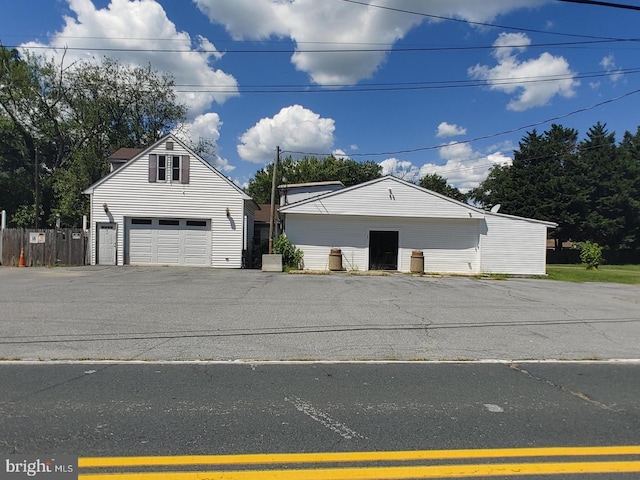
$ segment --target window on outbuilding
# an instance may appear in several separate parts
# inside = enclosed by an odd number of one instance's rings
[[[190,157],[187,155],[164,155],[150,154],[149,157],[148,181],[152,183],[157,182],[163,182],[188,184],[190,180]]]
[[[178,156],[171,157],[172,180],[173,181],[180,181],[181,174],[180,157]]]
[[[159,155],[158,158],[158,169],[157,180],[161,182],[166,181],[167,177],[167,159],[165,155]]]
[[[164,226],[179,226],[179,220],[175,219],[160,219],[159,221],[159,225]]]

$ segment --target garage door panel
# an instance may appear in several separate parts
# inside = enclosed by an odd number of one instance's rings
[[[166,232],[157,232],[157,245],[161,247],[164,246],[179,246],[181,243],[179,232],[175,232],[175,234],[171,235],[167,235]]]
[[[128,230],[129,234],[129,263],[133,264],[140,263],[148,264],[149,263],[153,263],[153,245],[152,232],[149,227],[149,225],[131,225]]]
[[[194,220],[154,219],[150,220],[130,219],[128,223],[128,256],[130,264],[151,264],[207,266],[211,264],[211,233],[209,220]]]
[[[189,265],[207,265],[210,242],[210,232],[202,230],[202,227],[196,227],[192,226],[184,231],[184,255],[185,263]]]

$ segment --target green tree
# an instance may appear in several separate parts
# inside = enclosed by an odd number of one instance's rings
[[[624,169],[627,172],[624,184],[624,189],[627,193],[627,199],[628,203],[624,213],[625,217],[626,235],[622,242],[623,245],[632,248],[640,248],[640,127],[638,127],[635,134],[626,131],[618,148],[618,154]]]
[[[553,124],[550,130],[538,135],[537,131],[529,132],[519,143],[519,149],[515,151],[512,166],[496,166],[490,172],[487,179],[477,188],[470,192],[470,198],[483,207],[491,207],[497,204],[501,204],[501,212],[558,223],[558,228],[552,231],[558,246],[564,241],[573,238],[580,223],[581,212],[584,208],[585,198],[577,171],[577,147],[578,131]]]
[[[380,177],[383,168],[373,161],[360,162],[350,159],[340,159],[333,156],[324,158],[306,157],[298,160],[288,157],[281,159],[278,165],[276,181],[278,185],[285,183],[282,178],[286,178],[286,183],[301,183],[327,181],[340,181],[347,187]],[[245,191],[259,203],[270,203],[272,181],[273,163],[256,172]],[[280,201],[278,195],[276,202]]]
[[[37,177],[39,196],[46,220],[52,224],[56,215],[60,215],[63,225],[78,225],[83,214],[87,212],[86,199],[80,192],[108,172],[107,156],[121,146],[144,147],[163,136],[184,120],[186,108],[176,103],[172,77],[149,68],[125,66],[115,60],[105,59],[100,63],[78,61],[68,65],[29,54],[22,57],[15,51],[0,47],[0,119],[8,123],[17,135],[15,140],[18,156],[13,159],[24,167],[23,182],[30,183],[31,193],[30,206],[34,204]],[[23,200],[17,210],[24,210],[26,205]]]
[[[436,192],[462,202],[467,202],[467,195],[463,193],[457,188],[448,184],[446,179],[436,173],[426,175],[420,179],[419,184],[420,187]]]
[[[35,172],[30,168],[34,167],[24,160],[27,156],[19,139],[20,135],[10,120],[0,116],[0,208],[13,213],[17,212],[22,205],[30,205],[33,215],[33,181]],[[33,217],[29,222],[33,225]]]
[[[620,145],[616,144],[615,134],[608,132],[605,125],[598,122],[588,131],[584,140],[577,143],[577,131],[555,125],[541,136],[535,132],[528,133],[519,144],[519,150],[515,151],[513,165],[504,167],[495,167],[484,182],[470,194],[478,204],[486,207],[501,203],[505,213],[558,222],[558,228],[552,231],[558,245],[565,240],[594,242],[612,251],[625,248],[634,248],[640,246],[640,129],[634,134],[626,132]]]
[[[612,251],[635,244],[636,240],[630,236],[634,231],[639,213],[637,191],[638,176],[637,165],[632,158],[633,147],[628,143],[632,141],[630,136],[624,135],[627,142],[624,147],[618,148],[614,133],[609,133],[604,124],[599,122],[587,131],[587,137],[580,145],[581,168],[587,180],[585,189],[588,194],[588,206],[582,225],[581,237],[607,247]]]

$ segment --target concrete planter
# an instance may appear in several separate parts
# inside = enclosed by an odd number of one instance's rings
[[[262,254],[262,272],[282,272],[283,268],[282,255],[280,254]]]

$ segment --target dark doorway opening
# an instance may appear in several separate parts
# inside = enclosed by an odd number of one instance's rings
[[[369,270],[398,270],[398,238],[399,236],[397,231],[370,231],[369,250]]]

